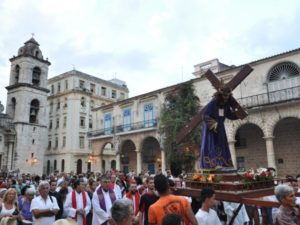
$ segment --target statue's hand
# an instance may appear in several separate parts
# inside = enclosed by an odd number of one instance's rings
[[[212,119],[210,119],[209,121],[208,119],[209,130],[214,130],[212,131],[217,132],[217,126],[218,124],[216,120]]]

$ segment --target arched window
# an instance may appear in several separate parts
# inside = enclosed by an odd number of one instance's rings
[[[54,160],[54,171],[58,170],[57,169],[57,160]]]
[[[19,82],[20,68],[20,66],[18,65],[16,65],[15,69],[14,73],[15,71],[15,84]]]
[[[286,79],[289,78],[300,75],[300,69],[295,63],[289,62],[283,62],[274,66],[270,71],[268,75],[268,80],[269,82]]]
[[[38,123],[37,117],[38,119],[39,105],[39,101],[36,99],[35,99],[31,101],[30,108],[30,113],[29,122],[32,123]]]
[[[41,69],[39,67],[35,67],[33,68],[32,79],[32,84],[36,86],[39,86],[40,84]]]
[[[65,168],[65,160],[63,158],[61,161],[61,172],[64,172]]]
[[[81,106],[84,107],[86,106],[85,99],[83,96],[81,99]]]
[[[16,100],[17,99],[13,98],[11,100],[11,115],[13,119],[15,115],[16,104]]]
[[[83,173],[82,172],[82,161],[83,160],[79,159],[77,161],[77,174]]]
[[[50,168],[51,170],[50,165],[50,160],[47,160],[47,169],[46,173],[49,174],[50,174]]]

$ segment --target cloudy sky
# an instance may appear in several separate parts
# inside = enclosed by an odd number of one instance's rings
[[[193,65],[215,58],[228,65],[238,65],[300,47],[300,1],[296,0],[277,1],[273,0],[134,0],[0,0],[0,99],[2,103],[6,103],[6,89],[9,79],[10,63],[8,59],[17,54],[18,48],[22,46],[24,42],[31,38],[31,32],[38,42],[45,58],[48,57],[52,64],[49,70],[49,78],[75,68],[80,71],[105,79],[117,78],[126,81],[130,91],[130,97],[167,86],[192,79]]]

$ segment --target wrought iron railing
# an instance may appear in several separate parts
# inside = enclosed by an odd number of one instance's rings
[[[298,87],[295,87],[269,92],[257,95],[250,96],[242,98],[237,99],[239,103],[243,106],[247,108],[249,108],[266,105],[271,104],[278,103],[291,100],[300,99],[300,86],[296,86]]]
[[[156,128],[158,124],[158,119],[154,119],[150,120],[147,120],[129,124],[115,126],[107,128],[91,131],[87,133],[88,138],[95,137],[103,136],[105,135],[109,135],[126,132],[138,130],[148,128]]]

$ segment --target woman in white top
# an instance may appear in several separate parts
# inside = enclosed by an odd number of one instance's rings
[[[3,200],[3,204],[2,202],[0,216],[1,220],[5,218],[7,218],[15,220],[20,219],[19,213],[17,205],[18,204],[17,199],[17,193],[15,189],[12,188],[8,189],[4,195]]]

